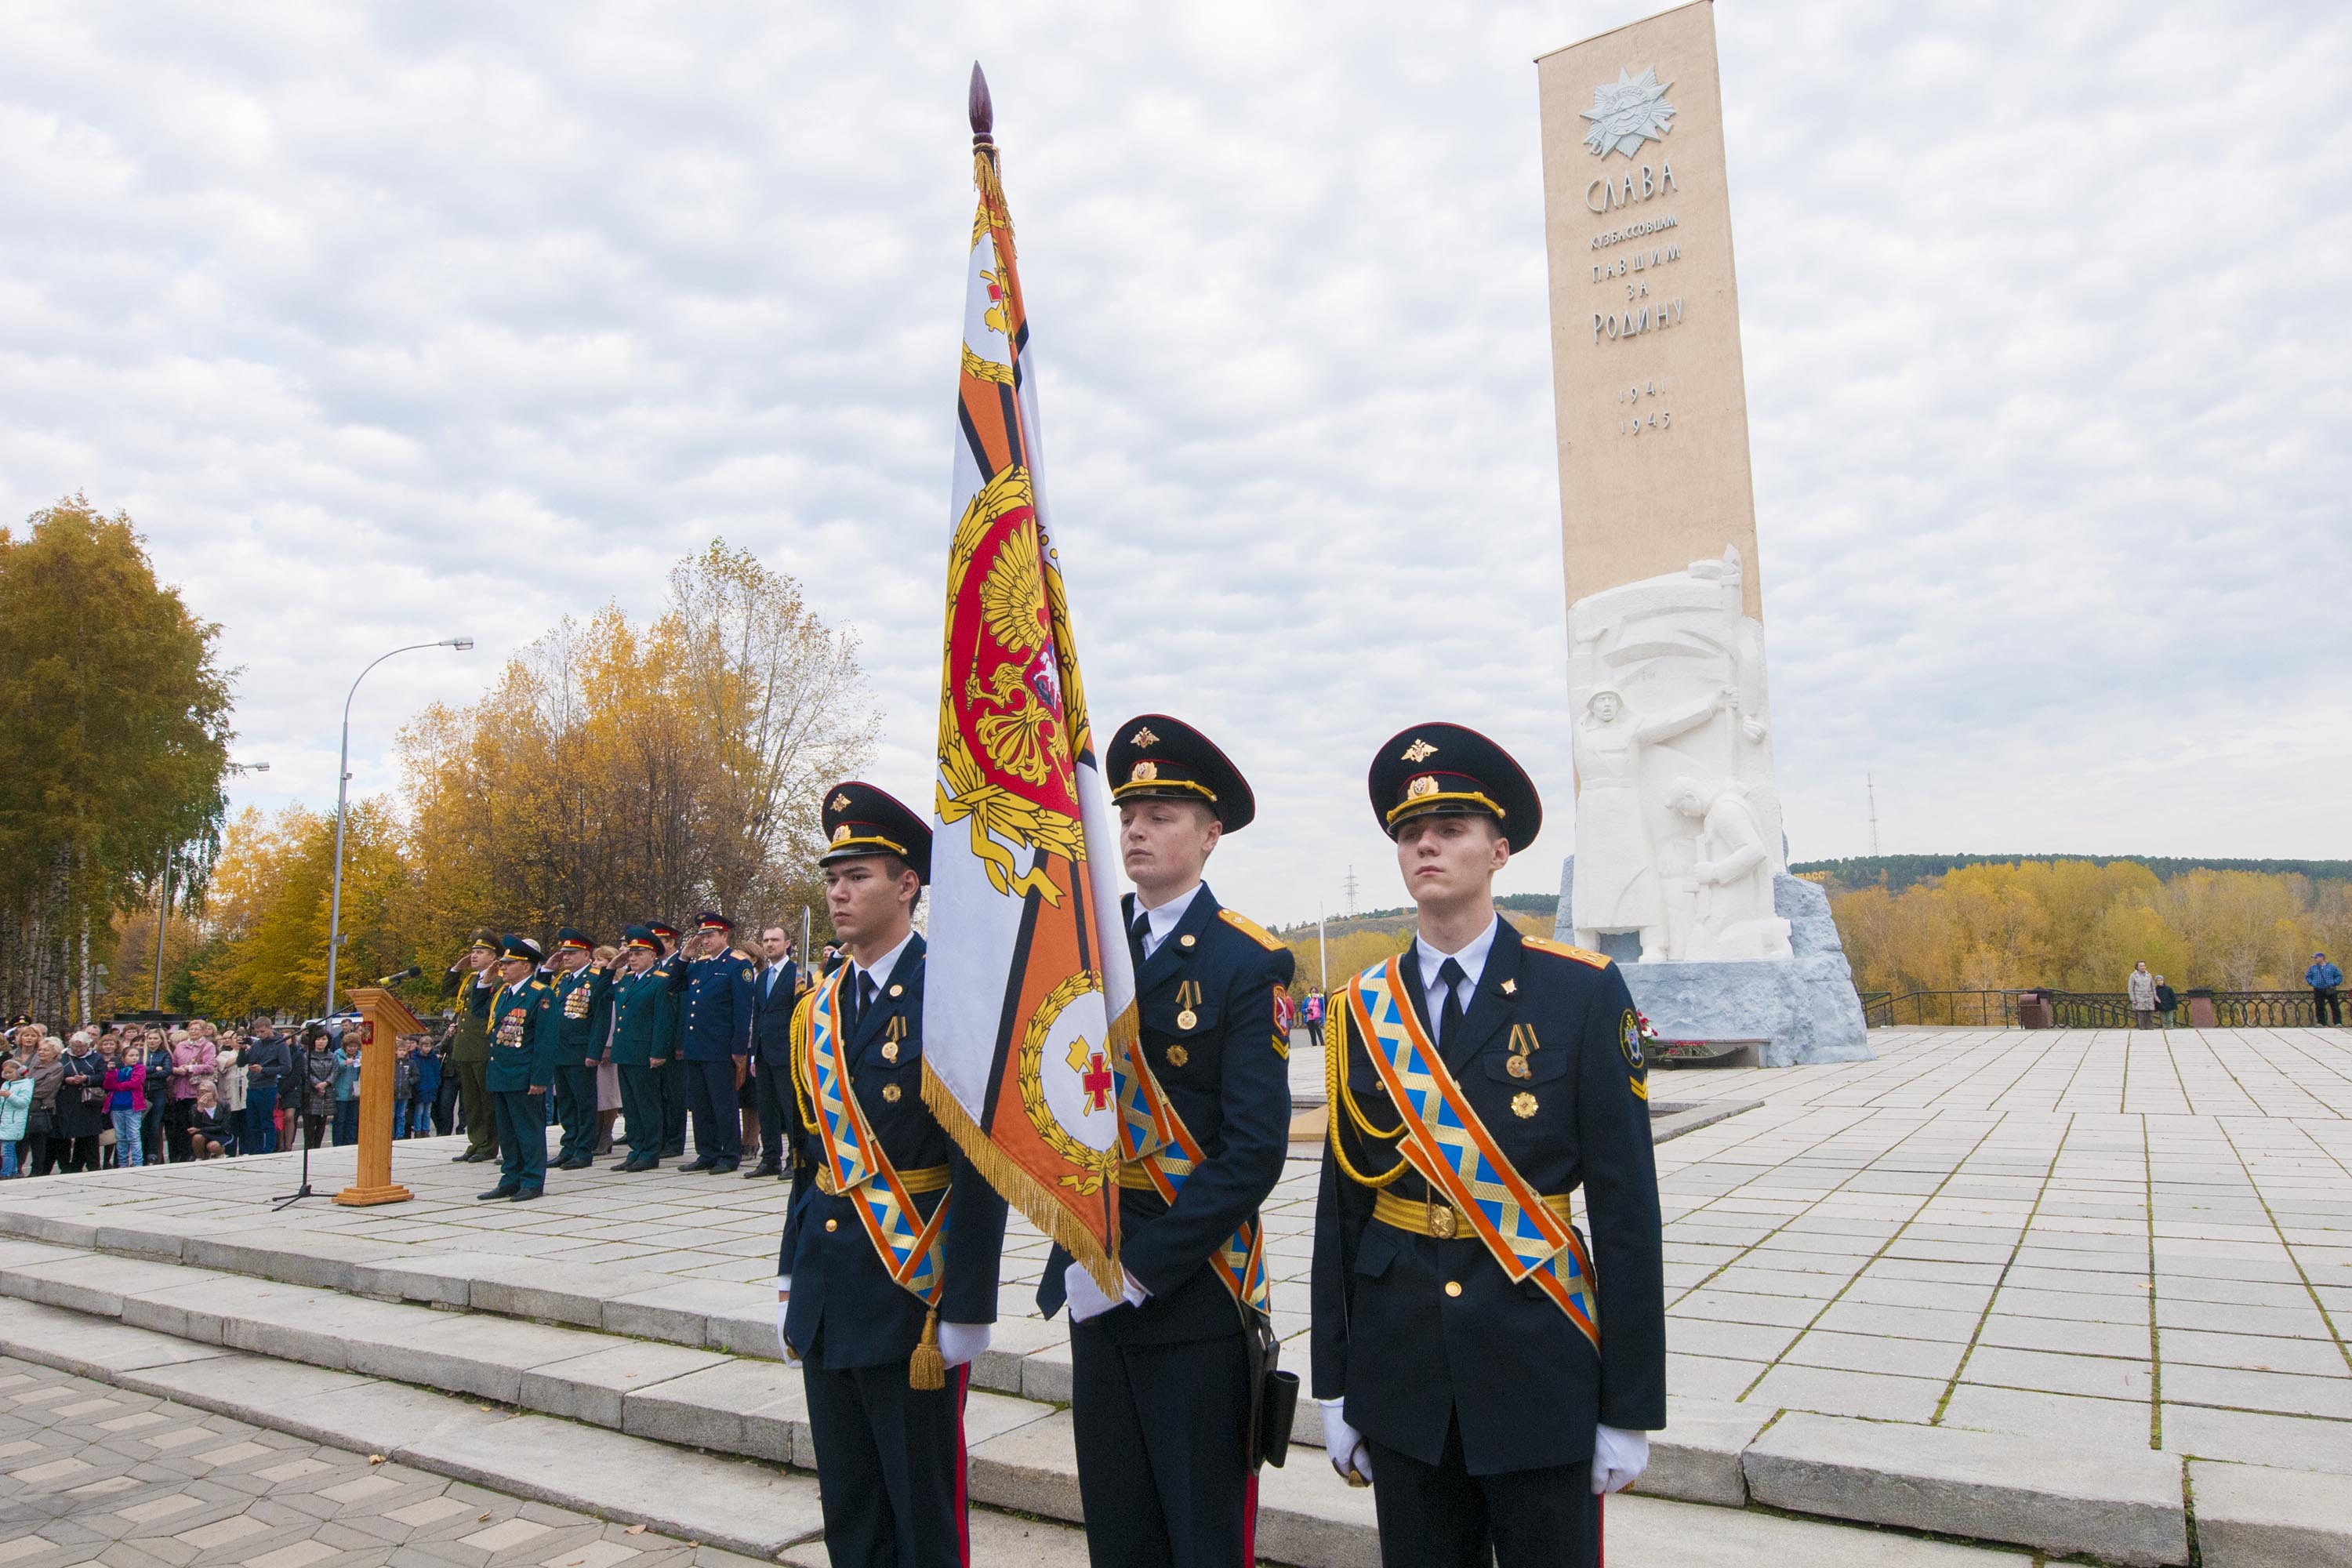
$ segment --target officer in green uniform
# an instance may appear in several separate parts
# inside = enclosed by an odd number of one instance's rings
[[[488,1006],[488,1028],[491,1044],[486,1082],[492,1097],[502,1159],[499,1184],[478,1196],[480,1201],[500,1198],[524,1202],[540,1197],[543,1187],[546,1163],[544,1097],[552,1079],[552,1060],[537,1052],[533,1017],[548,985],[536,973],[543,960],[539,945],[527,937],[509,935],[500,945],[499,985]]]
[[[622,963],[610,989],[613,1026],[611,1049],[619,1081],[624,1121],[631,1152],[617,1169],[625,1173],[655,1169],[662,1158],[663,1112],[660,1082],[670,1047],[667,1031],[672,1017],[667,974],[659,970],[659,943],[648,927],[638,925],[626,928]]]
[[[457,1076],[459,1103],[467,1138],[467,1150],[453,1157],[453,1163],[477,1163],[498,1158],[499,1152],[495,1113],[486,1078],[490,1048],[488,1018],[489,1005],[500,984],[495,971],[499,952],[499,936],[488,930],[477,930],[466,956],[446,971],[438,991],[441,998],[454,1000],[456,1016],[449,1044],[449,1062]]]
[[[681,1065],[685,1016],[682,997],[673,991],[667,994],[667,1005],[658,1036],[666,1043],[665,1060],[658,1073],[662,1104],[658,1152],[661,1158],[683,1158],[688,1121],[687,1073]],[[688,961],[679,953],[680,933],[675,926],[660,921],[648,921],[646,926],[660,945],[657,968],[665,981]]]
[[[540,1049],[553,1062],[557,1112],[563,1131],[554,1168],[567,1170],[591,1168],[597,1131],[596,1078],[610,1019],[609,973],[604,965],[593,963],[593,941],[577,929],[567,927],[558,931],[554,956],[554,973],[540,1000],[536,1027],[541,1031]]]

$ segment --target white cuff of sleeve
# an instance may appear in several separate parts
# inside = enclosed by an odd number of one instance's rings
[[[789,1293],[792,1287],[792,1279],[789,1274],[780,1274],[775,1280],[775,1287],[780,1293]]]

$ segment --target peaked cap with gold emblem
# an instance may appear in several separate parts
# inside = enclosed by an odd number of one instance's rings
[[[1150,798],[1191,800],[1210,807],[1226,833],[1236,832],[1255,819],[1255,799],[1249,784],[1223,752],[1197,729],[1163,714],[1144,714],[1123,722],[1111,741],[1106,757],[1114,802]]]
[[[929,882],[931,831],[928,824],[887,793],[863,782],[848,781],[829,788],[822,811],[822,822],[828,844],[818,863],[827,864],[843,859],[887,854],[897,856],[916,871],[926,885]]]
[[[1478,732],[1453,723],[1433,722],[1409,727],[1384,742],[1370,765],[1368,783],[1371,805],[1385,831],[1393,838],[1404,823],[1426,815],[1485,815],[1496,818],[1514,854],[1528,848],[1539,832],[1543,814],[1539,796],[1525,772],[1503,748]]]

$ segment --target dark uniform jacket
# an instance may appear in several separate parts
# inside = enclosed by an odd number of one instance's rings
[[[494,994],[488,1009],[488,1026],[491,1043],[485,1086],[493,1092],[523,1092],[533,1087],[545,1088],[553,1082],[553,1061],[538,1050],[531,1020],[548,988],[547,981],[535,973],[517,986],[501,986]],[[499,1035],[509,1016],[520,1011],[522,1017],[521,1043],[510,1047],[501,1042]]]
[[[1318,1398],[1346,1396],[1346,1419],[1370,1440],[1436,1465],[1452,1419],[1459,1419],[1466,1469],[1475,1476],[1562,1465],[1590,1458],[1594,1424],[1655,1430],[1665,1424],[1664,1334],[1660,1218],[1642,1052],[1623,1034],[1635,1018],[1625,982],[1609,960],[1527,944],[1507,921],[1500,921],[1460,1033],[1443,1058],[1503,1154],[1538,1192],[1552,1196],[1582,1187],[1597,1287],[1599,1356],[1568,1316],[1531,1281],[1515,1285],[1474,1233],[1442,1241],[1373,1221],[1374,1191],[1345,1176],[1326,1146],[1313,1258],[1313,1391]],[[1344,1039],[1349,1089],[1364,1118],[1384,1131],[1399,1122],[1346,1010],[1346,993],[1334,992],[1326,1040]],[[1356,1172],[1378,1179],[1398,1163],[1397,1141],[1364,1138],[1340,1103],[1328,1110]],[[1401,961],[1404,986],[1433,1040],[1416,948]],[[1417,1205],[1430,1196],[1421,1175],[1409,1170],[1385,1190]],[[1510,1070],[1514,1028],[1528,1029],[1526,1077]]]
[[[601,1058],[610,1025],[610,973],[604,964],[594,963],[568,973],[543,975],[545,989],[540,994],[534,1026],[538,1035],[538,1048],[552,1068],[574,1068],[593,1065]]]
[[[656,964],[639,975],[620,968],[614,974],[608,995],[614,1023],[610,1045],[615,1066],[646,1068],[655,1056],[667,1057],[670,1047],[668,1034],[674,1021],[667,976]]]
[[[446,972],[438,992],[443,999],[459,999],[447,1047],[449,1061],[458,1064],[487,1062],[489,1049],[487,1024],[489,1003],[499,985],[494,965],[478,972],[470,971],[461,964]]]
[[[772,980],[766,966],[756,970],[752,983],[755,1010],[754,1051],[761,1067],[788,1068],[791,1055],[791,1026],[796,1005],[796,965],[787,963],[779,966]]]
[[[688,961],[676,954],[670,959],[669,984],[681,1002],[681,1049],[686,1060],[721,1061],[749,1054],[756,1008],[752,984],[755,967],[749,956],[731,947],[716,956]]]
[[[919,933],[910,937],[880,992],[839,1054],[875,1140],[898,1172],[949,1166],[954,1204],[944,1249],[941,1321],[979,1325],[994,1321],[1006,1205],[966,1159],[922,1100],[921,1034],[925,942]],[[786,1142],[793,1153],[788,1215],[779,1253],[779,1272],[793,1281],[784,1333],[795,1351],[835,1371],[905,1362],[919,1339],[927,1310],[919,1298],[890,1279],[856,1214],[857,1198],[824,1194],[816,1177],[825,1160],[818,1131],[806,1120],[814,1086],[796,1082],[797,1092],[786,1097]],[[915,1206],[927,1217],[948,1193],[913,1194]],[[808,1027],[803,1006],[792,1020],[796,1037]],[[896,1043],[895,1061],[883,1048]]]
[[[1280,1031],[1276,993],[1287,989],[1295,963],[1290,951],[1252,925],[1233,923],[1204,883],[1172,931],[1137,969],[1137,995],[1142,1049],[1158,1082],[1202,1151],[1204,1161],[1181,1187],[1172,1209],[1154,1191],[1121,1190],[1119,1262],[1150,1296],[1138,1307],[1115,1309],[1097,1321],[1122,1343],[1173,1343],[1238,1332],[1244,1323],[1234,1300],[1208,1263],[1216,1249],[1262,1205],[1280,1177],[1286,1152],[1290,1108],[1286,1035]],[[1040,1283],[1037,1303],[1050,1316],[1062,1307],[1068,1254],[1055,1247]],[[1122,900],[1123,921],[1131,931],[1137,910],[1131,894]]]

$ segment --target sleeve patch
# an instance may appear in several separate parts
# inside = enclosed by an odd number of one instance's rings
[[[1605,969],[1612,962],[1606,955],[1546,938],[1526,937],[1522,943],[1528,949],[1575,961],[1598,969]]]
[[[1256,923],[1229,909],[1221,909],[1219,912],[1221,919],[1238,931],[1250,937],[1266,950],[1276,952],[1286,951],[1285,944]]]

